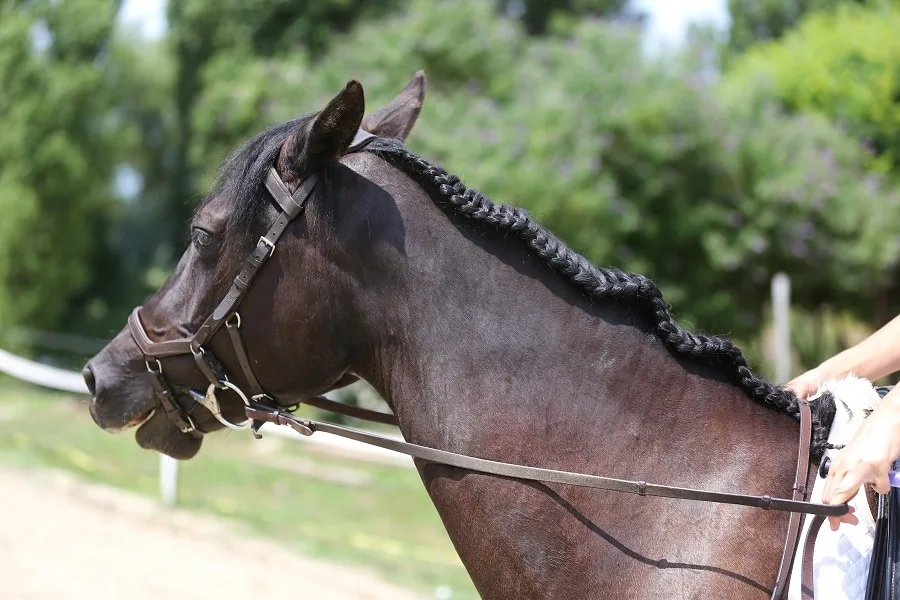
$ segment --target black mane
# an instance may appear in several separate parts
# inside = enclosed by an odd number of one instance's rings
[[[467,188],[459,178],[413,154],[397,140],[376,139],[366,149],[407,174],[419,183],[438,192],[438,202],[453,209],[456,214],[518,236],[530,251],[543,259],[552,270],[564,276],[594,299],[620,301],[636,310],[671,352],[701,360],[719,370],[757,402],[799,418],[798,399],[793,393],[763,380],[751,371],[740,349],[730,341],[712,336],[689,332],[677,324],[655,283],[643,275],[627,273],[615,268],[599,268],[569,248],[553,234],[539,225],[521,208],[495,204],[478,191]],[[813,403],[813,457],[817,462],[827,448],[827,438],[834,411],[833,401],[818,401]]]
[[[532,253],[542,258],[552,270],[564,276],[594,299],[621,302],[637,311],[671,352],[702,361],[717,369],[754,400],[799,419],[798,399],[793,393],[764,380],[752,372],[739,348],[730,341],[713,336],[689,332],[678,325],[655,282],[642,275],[627,273],[615,268],[598,268],[532,219],[524,209],[502,204],[495,204],[478,191],[466,187],[457,176],[413,154],[398,140],[379,138],[371,142],[365,149],[405,172],[420,184],[437,191],[437,201],[461,216],[518,236]],[[231,270],[241,258],[240,252],[255,238],[253,225],[269,200],[262,187],[269,168],[274,165],[280,149],[291,130],[308,117],[302,116],[263,131],[237,149],[223,164],[213,196],[224,196],[228,201],[229,217],[225,233],[226,249],[222,265]],[[834,412],[834,402],[823,396],[822,401],[813,402],[813,458],[818,461],[827,448],[827,438]]]

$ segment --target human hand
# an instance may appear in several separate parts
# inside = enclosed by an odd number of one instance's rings
[[[801,399],[805,399],[815,393],[819,388],[826,378],[818,366],[802,374],[787,383],[784,387],[791,391]]]
[[[838,454],[831,464],[822,497],[823,503],[838,504],[847,502],[857,495],[862,484],[871,483],[879,493],[886,494],[890,489],[888,475],[891,465],[900,453],[897,432],[899,423],[895,412],[880,413],[877,409],[867,418],[851,440]],[[852,512],[840,517],[828,517],[832,530],[836,530],[841,522],[855,524],[859,521]]]

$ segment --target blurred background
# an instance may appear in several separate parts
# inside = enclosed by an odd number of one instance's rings
[[[775,379],[770,283],[777,272],[790,279],[790,374],[796,374],[860,340],[900,311],[900,0],[0,0],[0,347],[45,364],[77,369],[124,325],[128,312],[161,284],[188,242],[187,222],[227,153],[256,132],[285,119],[318,109],[352,77],[362,81],[370,109],[389,101],[419,68],[429,77],[424,109],[408,144],[416,153],[441,164],[495,200],[521,206],[596,264],[643,273],[658,282],[681,324],[738,341],[758,370]],[[407,467],[328,457],[299,457],[291,440],[253,447],[243,436],[222,435],[182,469],[178,505],[215,515],[305,554],[356,566],[426,598],[476,597],[416,477]],[[92,425],[79,397],[41,391],[7,378],[0,380],[0,465],[50,470],[152,496],[157,493],[157,462],[129,439],[108,437]],[[378,407],[371,390],[357,388],[341,393],[343,400]],[[0,504],[5,482],[29,482],[0,474]]]

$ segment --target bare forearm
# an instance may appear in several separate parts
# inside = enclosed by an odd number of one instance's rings
[[[825,379],[834,378],[840,378],[851,373],[864,378],[874,381],[900,370],[900,317],[896,317],[882,328],[855,346],[840,353],[821,364],[818,368],[823,374]]]

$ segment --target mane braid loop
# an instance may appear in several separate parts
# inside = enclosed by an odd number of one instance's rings
[[[626,273],[616,268],[597,268],[584,257],[570,249],[556,236],[536,223],[524,209],[504,204],[497,205],[478,191],[466,187],[457,176],[414,155],[397,140],[376,139],[366,149],[411,176],[419,183],[436,189],[440,196],[435,201],[453,208],[456,213],[468,219],[490,225],[502,231],[515,233],[533,253],[545,260],[552,269],[570,280],[594,299],[630,302],[653,326],[656,334],[673,353],[705,360],[723,370],[733,382],[756,401],[799,419],[798,399],[793,393],[769,383],[755,375],[748,366],[739,348],[729,341],[684,330],[675,321],[657,286],[647,277],[637,274]],[[827,438],[834,409],[833,398],[825,398],[812,404],[813,422],[812,459],[818,463],[827,448]]]

